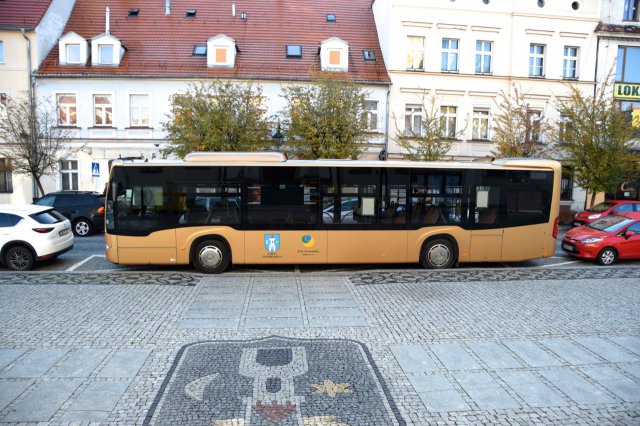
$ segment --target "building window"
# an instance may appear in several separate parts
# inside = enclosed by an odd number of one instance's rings
[[[218,64],[226,64],[227,62],[227,49],[224,47],[216,47],[215,50],[215,63]]]
[[[57,122],[58,126],[77,126],[77,113],[76,94],[64,93],[62,94],[57,94],[56,98],[57,106]]]
[[[624,7],[624,14],[623,21],[638,21],[638,9],[640,0],[625,0]]]
[[[419,105],[407,105],[405,108],[405,123],[404,136],[420,136],[422,133],[422,107]]]
[[[98,47],[98,63],[102,65],[110,65],[114,64],[113,57],[113,51],[114,47],[110,44],[99,44]]]
[[[563,67],[563,79],[577,79],[578,48],[574,47],[564,46]]]
[[[441,71],[454,72],[458,72],[458,53],[459,39],[442,39],[442,56]]]
[[[489,110],[483,109],[474,109],[473,112],[472,135],[472,139],[477,140],[489,140]]]
[[[130,95],[130,127],[149,127],[150,123],[150,118],[149,95]]]
[[[490,74],[492,71],[491,64],[492,66],[492,42],[488,41],[476,41],[475,73],[480,74]]]
[[[365,113],[367,118],[367,122],[368,130],[373,131],[378,130],[378,101],[367,100],[365,103]]]
[[[65,46],[66,52],[66,63],[77,64],[81,63],[81,51],[80,44],[68,44]]]
[[[94,95],[94,126],[111,126],[112,124],[113,107],[112,102],[112,95]]]
[[[565,173],[564,166],[563,167],[563,172],[561,178],[561,201],[573,201],[573,181],[570,175]]]
[[[340,67],[341,63],[341,51],[337,49],[330,49],[329,52],[329,66],[332,67]]]
[[[616,81],[621,82],[636,83],[640,82],[640,47],[620,46],[618,49],[616,76]]]
[[[406,68],[409,70],[424,70],[424,48],[425,38],[417,36],[407,36],[407,59]]]
[[[300,45],[286,45],[286,56],[289,57],[301,57],[302,55],[302,46]]]
[[[542,111],[535,111],[531,110],[527,112],[530,123],[530,127],[527,132],[526,139],[531,142],[540,142],[541,132],[541,125]]]
[[[78,190],[78,164],[77,160],[61,160],[60,164],[61,186],[62,190]]]
[[[529,68],[529,77],[544,77],[544,59],[545,45],[532,44],[530,45]]]
[[[442,106],[440,109],[441,114],[442,132],[442,136],[445,138],[450,138],[452,139],[456,137],[456,127],[457,111],[457,107],[451,106]]]
[[[6,158],[0,158],[0,193],[13,193],[12,182],[12,170],[11,163],[10,159]]]
[[[207,46],[205,45],[195,45],[193,51],[193,56],[206,56],[207,54]]]
[[[2,41],[0,41],[0,63],[4,63],[4,42]]]

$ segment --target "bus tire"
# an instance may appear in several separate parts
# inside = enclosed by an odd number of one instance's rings
[[[221,273],[225,271],[230,263],[231,257],[230,250],[225,243],[219,240],[207,240],[198,244],[194,252],[193,262],[198,270],[205,273]]]
[[[451,268],[456,262],[456,253],[453,245],[447,238],[438,238],[426,242],[422,248],[420,258],[420,263],[423,268],[434,269],[442,269]]]

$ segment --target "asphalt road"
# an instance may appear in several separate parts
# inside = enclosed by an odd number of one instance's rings
[[[146,265],[134,266],[122,266],[109,263],[105,258],[105,243],[103,234],[95,234],[89,237],[75,238],[74,249],[54,260],[41,263],[36,266],[35,271],[130,271],[155,271],[194,272],[193,268],[181,266],[150,266]],[[274,266],[252,265],[235,265],[230,271],[237,273],[276,272],[289,272],[294,271],[307,272],[340,271],[389,270],[419,270],[420,266],[416,264],[397,265],[399,264],[387,265],[360,264],[356,265],[278,265]],[[510,268],[532,268],[591,267],[599,267],[596,263],[573,258],[563,252],[560,248],[561,233],[555,255],[551,257],[522,262],[502,263],[467,263],[459,265],[461,269]],[[635,267],[640,266],[640,261],[621,261],[615,266],[622,267]]]

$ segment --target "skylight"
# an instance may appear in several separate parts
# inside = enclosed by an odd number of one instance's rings
[[[195,18],[196,16],[197,10],[195,9],[187,9],[186,12],[186,17],[189,18]]]
[[[302,55],[302,46],[300,45],[286,45],[286,56],[289,57],[301,57]]]
[[[139,13],[139,8],[133,8],[129,10],[128,18],[129,17],[138,17]]]
[[[193,51],[193,55],[196,56],[206,56],[207,52],[207,46],[205,45],[195,45]]]
[[[375,61],[375,52],[371,50],[363,50],[363,57],[365,61]]]
[[[326,14],[326,21],[329,22],[336,22],[336,15],[334,14]]]

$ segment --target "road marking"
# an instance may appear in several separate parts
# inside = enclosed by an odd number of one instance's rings
[[[579,263],[582,261],[570,261],[568,262],[563,262],[555,264],[547,265],[543,265],[540,267],[549,267],[565,265],[570,264]]]
[[[85,259],[75,264],[66,270],[67,271],[73,271],[81,266],[86,263],[93,258],[97,257],[106,258],[106,255],[91,255]]]

